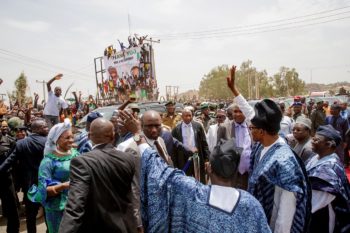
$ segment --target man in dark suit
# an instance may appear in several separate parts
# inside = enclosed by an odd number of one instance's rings
[[[208,160],[209,154],[210,154],[204,130],[202,126],[197,122],[193,121],[193,116],[190,110],[185,108],[182,114],[182,118],[183,122],[177,125],[172,131],[173,137],[183,143],[186,147],[198,152],[199,157],[200,161],[200,181],[205,184],[205,164]],[[182,151],[178,151],[177,156],[174,156],[174,167],[181,169],[183,169],[188,159],[188,157]],[[193,165],[192,164],[186,172],[187,175],[194,175]]]
[[[16,161],[20,161],[23,166],[23,184],[22,188],[25,205],[26,220],[28,233],[36,233],[36,218],[40,205],[39,203],[34,203],[28,200],[27,193],[30,187],[34,184],[38,185],[38,172],[41,160],[43,160],[45,143],[47,139],[48,130],[48,126],[45,120],[36,120],[31,124],[32,133],[27,137],[23,139],[18,141],[15,148],[12,153],[8,156],[4,162],[0,164],[0,174],[7,171],[14,165]]]
[[[341,110],[342,110],[340,105],[338,104],[333,104],[332,103],[330,113],[331,111],[331,116],[327,116],[326,119],[326,124],[329,124],[333,126],[333,128],[337,130],[340,134],[342,139],[341,143],[337,146],[335,153],[337,154],[343,164],[344,162],[344,148],[347,148],[347,141],[346,134],[349,128],[349,125],[346,119],[342,118],[340,114]]]
[[[112,233],[117,232],[136,232],[137,225],[133,218],[131,200],[131,185],[135,170],[135,158],[123,152],[116,150],[112,144],[114,140],[114,129],[112,123],[102,118],[99,118],[92,122],[90,129],[89,136],[93,144],[93,150],[75,158],[71,161],[70,172],[70,187],[68,200],[60,227],[59,233],[85,232],[83,233],[96,232]]]

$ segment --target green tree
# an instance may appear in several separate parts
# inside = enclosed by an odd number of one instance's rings
[[[267,74],[266,70],[259,71],[253,66],[251,60],[247,60],[242,63],[236,71],[236,83],[242,95],[247,99],[255,99],[275,97],[300,95],[305,93],[305,82],[299,79],[299,73],[293,68],[281,67],[279,72],[270,77]],[[229,65],[222,65],[212,69],[208,74],[204,75],[200,83],[199,92],[199,97],[207,99],[223,99],[232,98],[232,94],[226,86],[226,78],[229,74]]]
[[[228,66],[227,65],[224,65],[213,68],[208,74],[205,74],[200,83],[199,92],[199,96],[206,99],[225,99],[233,95],[230,93],[228,88],[226,88],[226,77],[228,76],[229,70]]]
[[[27,97],[26,95],[26,91],[28,87],[27,77],[25,75],[23,71],[15,81],[15,89],[10,96],[10,100],[14,103],[17,102],[19,105],[20,106],[24,105],[28,100],[31,97]]]
[[[258,99],[261,97],[269,97],[273,95],[273,88],[271,78],[267,77],[267,73],[265,70],[261,71],[257,71],[255,67],[252,66],[252,60],[248,60],[243,62],[238,70],[236,70],[236,83],[242,95],[249,99]],[[232,94],[226,86],[226,78],[229,74],[229,65],[223,65],[214,68],[206,75],[202,79],[200,83],[199,92],[199,96],[206,99],[223,99],[232,98]]]
[[[272,79],[275,92],[275,95],[279,97],[282,96],[290,96],[301,95],[305,93],[305,82],[300,79],[299,80],[299,75],[295,68],[290,69],[290,68],[285,67],[281,67],[279,72],[274,75]]]

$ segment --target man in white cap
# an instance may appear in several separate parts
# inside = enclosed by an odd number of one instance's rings
[[[210,153],[211,152],[212,152],[214,148],[220,140],[221,139],[228,139],[227,135],[226,134],[226,129],[223,125],[226,118],[226,114],[225,110],[219,109],[216,114],[217,123],[209,126],[208,132],[206,135],[207,140]]]
[[[307,118],[303,117],[299,117],[294,125],[293,130],[293,135],[294,137],[297,142],[293,149],[295,151],[305,164],[306,164],[311,157],[315,155],[316,154],[312,151],[311,142],[311,120]]]

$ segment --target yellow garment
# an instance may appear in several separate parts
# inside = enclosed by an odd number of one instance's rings
[[[174,129],[176,127],[177,123],[181,121],[182,120],[180,115],[176,114],[171,117],[170,115],[169,117],[167,113],[165,113],[164,115],[163,113],[162,122],[163,124],[171,128],[172,129]]]
[[[323,108],[325,112],[326,116],[330,116],[331,115],[330,110],[330,106],[326,107],[328,108],[323,107]]]

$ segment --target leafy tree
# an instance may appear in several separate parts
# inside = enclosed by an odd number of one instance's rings
[[[227,65],[223,65],[214,68],[207,74],[203,77],[200,83],[199,92],[199,96],[206,99],[225,99],[231,96],[233,96],[232,95],[226,87],[226,78],[228,75],[229,71],[229,67]]]
[[[293,67],[292,69],[285,67],[281,67],[279,72],[273,76],[273,85],[275,88],[275,95],[278,96],[291,96],[303,94],[305,93],[305,82],[300,79],[299,80],[299,75]]]
[[[31,97],[27,97],[26,95],[26,91],[28,87],[27,77],[25,75],[23,71],[15,81],[15,89],[9,97],[11,102],[16,103],[18,103],[19,106],[21,106],[26,103],[29,99]]]
[[[293,68],[281,67],[279,72],[271,77],[270,78],[265,70],[259,71],[253,66],[251,60],[247,60],[242,63],[238,70],[236,70],[236,83],[242,95],[248,99],[256,99],[274,97],[299,95],[305,93],[305,82],[299,79],[298,72]],[[203,77],[200,83],[199,92],[199,96],[206,99],[223,99],[232,98],[232,95],[226,86],[226,78],[229,74],[229,65],[222,65],[217,67],[216,67]]]

